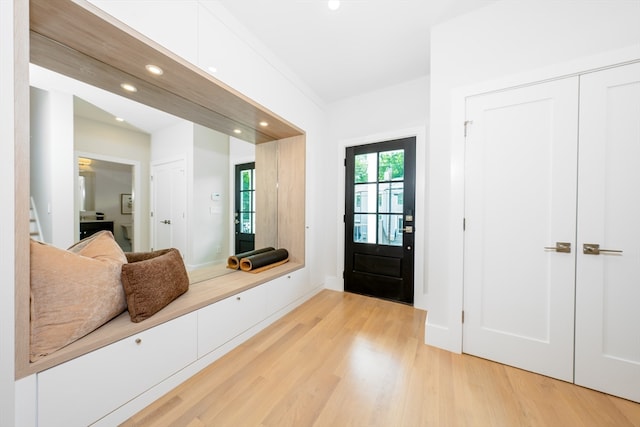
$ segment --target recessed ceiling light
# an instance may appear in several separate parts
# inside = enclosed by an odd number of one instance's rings
[[[268,126],[268,122],[264,121],[260,121],[259,124],[260,126],[264,127]]]
[[[115,120],[119,122],[124,122],[124,119],[120,117],[115,117]]]
[[[337,10],[340,6],[340,0],[329,0],[328,3],[328,8],[333,11]]]
[[[236,134],[240,134],[243,132],[239,129],[235,129],[232,131]]]
[[[137,88],[133,85],[129,83],[123,83],[119,86],[121,86],[121,88],[129,92],[137,92]]]
[[[151,64],[149,64],[145,66],[145,67],[148,72],[155,75],[162,75],[163,73],[163,69],[158,66]]]

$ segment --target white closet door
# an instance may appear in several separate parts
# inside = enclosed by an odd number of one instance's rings
[[[473,122],[468,126],[465,167],[465,210],[464,299],[463,352],[568,381],[573,381],[573,361],[577,150],[578,78],[570,78],[536,85],[472,97],[467,100],[467,119]],[[544,247],[556,247],[556,241],[571,244],[571,253],[566,253]]]
[[[186,208],[187,198],[187,188],[185,166],[184,159],[152,166],[153,216],[152,220],[154,241],[154,249],[177,248],[183,257],[186,257],[187,243]]]
[[[577,260],[575,383],[640,402],[640,63],[581,76],[578,235],[579,250]],[[583,253],[582,244],[600,244],[600,255]],[[624,252],[602,252],[602,249],[620,250]]]

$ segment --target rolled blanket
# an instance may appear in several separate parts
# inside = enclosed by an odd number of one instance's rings
[[[278,249],[270,251],[246,257],[245,257],[240,260],[240,266],[241,270],[254,272],[282,264],[288,261],[289,252],[285,249]]]
[[[241,253],[228,257],[227,264],[227,268],[234,269],[240,269],[240,260],[246,257],[263,253],[276,250],[272,247],[266,247],[259,249],[245,252]]]

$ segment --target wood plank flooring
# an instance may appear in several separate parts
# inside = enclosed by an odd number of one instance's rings
[[[124,423],[123,426],[207,426],[238,427],[269,426],[368,426],[587,426],[640,426],[640,404],[635,403],[560,381],[467,355],[457,355],[423,344],[425,312],[408,306],[352,294],[325,290],[250,340],[214,363]]]

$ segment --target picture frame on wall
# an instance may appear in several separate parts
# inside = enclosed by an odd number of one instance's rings
[[[122,193],[120,195],[121,214],[126,215],[131,215],[133,211],[133,201],[132,194]]]

